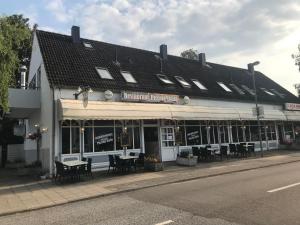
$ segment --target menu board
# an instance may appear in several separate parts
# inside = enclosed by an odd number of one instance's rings
[[[108,134],[98,135],[100,136],[95,136],[95,141],[96,145],[103,145],[107,143],[113,142],[114,141],[113,137],[113,133],[106,133]]]
[[[187,138],[189,141],[197,139],[199,139],[200,135],[199,136],[199,131],[193,131],[188,133],[187,134]]]

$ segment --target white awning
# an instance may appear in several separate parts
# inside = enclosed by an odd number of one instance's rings
[[[91,101],[88,101],[88,104],[85,108],[81,100],[74,100],[60,99],[60,120],[122,120],[145,119],[172,119],[172,115],[167,104],[151,104],[120,102]]]
[[[158,104],[140,103],[116,102],[94,101],[89,101],[87,106],[85,108],[81,100],[76,100],[60,99],[60,112],[59,119],[62,120],[125,120],[148,119],[159,119],[182,120],[240,120],[239,114],[235,108],[223,108],[207,107],[184,105]]]
[[[280,121],[284,121],[286,120],[286,116],[284,114],[281,110],[271,109],[264,109],[264,114],[263,118],[260,119],[263,120],[270,120],[275,121],[273,120]],[[239,108],[238,110],[240,117],[241,120],[256,120],[256,116],[253,113],[252,108]]]
[[[284,113],[288,121],[300,121],[300,111],[284,111]]]

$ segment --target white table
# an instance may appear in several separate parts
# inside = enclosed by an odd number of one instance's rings
[[[85,161],[74,160],[70,161],[66,161],[61,163],[64,165],[70,167],[79,166],[83,165],[87,165],[87,162]]]
[[[125,160],[133,159],[137,159],[140,157],[138,156],[128,156],[122,155],[121,154],[120,159]]]

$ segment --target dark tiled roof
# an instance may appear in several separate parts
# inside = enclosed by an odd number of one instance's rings
[[[49,82],[52,87],[76,88],[80,85],[88,85],[97,90],[105,90],[109,89],[113,91],[130,90],[135,91],[165,93],[169,93],[193,97],[245,101],[253,101],[253,96],[246,92],[242,95],[228,85],[232,82],[241,88],[241,85],[245,85],[252,89],[252,79],[247,70],[213,63],[208,63],[209,67],[203,67],[198,61],[186,59],[180,57],[169,55],[167,60],[163,62],[163,74],[167,75],[174,83],[174,85],[168,86],[164,85],[157,79],[156,74],[160,73],[160,61],[154,56],[159,54],[159,53],[90,40],[82,39],[81,40],[92,44],[92,49],[84,47],[82,43],[74,44],[70,36],[37,30],[36,32],[41,50]],[[268,102],[278,104],[285,102],[299,102],[298,98],[270,79],[260,72],[257,72],[256,81],[258,93],[258,100],[261,102]],[[110,80],[101,79],[97,73],[94,67],[102,67],[107,68],[112,75],[114,79]],[[130,71],[136,80],[137,84],[127,84],[120,73],[120,69]],[[269,90],[274,89],[286,96],[283,99],[278,96],[271,96],[262,91],[259,87],[263,87]],[[181,76],[193,86],[190,88],[184,88],[175,80],[174,76]],[[197,78],[208,90],[202,91],[190,81]],[[232,93],[226,93],[216,82],[222,82],[232,89]],[[114,63],[116,49],[117,51],[117,57],[120,67]]]

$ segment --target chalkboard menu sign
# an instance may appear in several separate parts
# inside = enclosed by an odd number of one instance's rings
[[[175,134],[175,144],[177,145],[181,145],[183,141],[182,138],[182,132],[180,131],[176,131]]]
[[[130,137],[128,133],[129,132],[122,132],[121,135],[121,145],[122,147],[126,147],[130,146]]]

